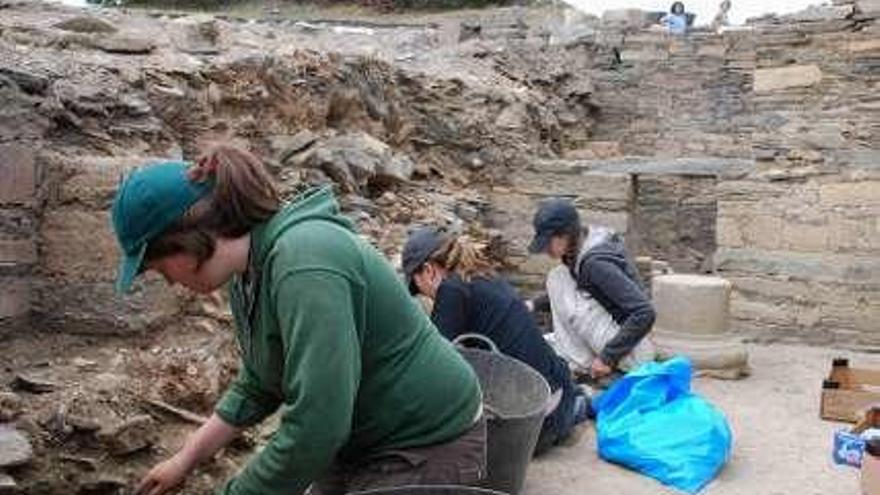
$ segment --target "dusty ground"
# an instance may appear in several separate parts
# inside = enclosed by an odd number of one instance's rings
[[[818,416],[819,399],[821,382],[833,357],[848,356],[855,365],[880,366],[880,356],[818,348],[775,345],[771,346],[750,346],[750,356],[753,372],[751,377],[740,381],[696,380],[694,388],[726,412],[734,432],[735,445],[732,460],[717,479],[703,492],[708,495],[743,494],[780,495],[786,494],[847,495],[858,493],[858,472],[850,468],[835,466],[830,457],[833,431],[843,425],[821,420]],[[663,493],[677,493],[648,478],[602,461],[596,454],[595,431],[590,427],[577,446],[557,449],[531,465],[526,486],[525,495],[568,495],[625,493],[632,495]]]

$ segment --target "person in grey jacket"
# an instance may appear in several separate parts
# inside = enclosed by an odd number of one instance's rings
[[[563,199],[551,199],[542,203],[534,217],[533,223],[535,235],[529,247],[532,253],[545,253],[564,264],[576,282],[578,290],[585,291],[605,308],[621,329],[609,340],[594,359],[590,367],[590,373],[595,380],[611,374],[623,358],[632,352],[649,333],[655,320],[655,310],[639,279],[636,269],[627,256],[622,237],[612,231],[596,229],[592,233],[590,227],[581,224],[578,212],[570,201]],[[553,303],[547,298],[535,300],[534,308]]]

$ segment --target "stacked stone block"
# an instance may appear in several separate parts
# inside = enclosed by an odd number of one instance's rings
[[[598,65],[593,72],[595,92],[594,98],[601,112],[593,134],[596,140],[619,141],[622,154],[666,157],[715,156],[745,158],[751,155],[750,129],[751,125],[750,87],[754,62],[753,39],[745,33],[730,33],[720,36],[697,33],[685,38],[669,36],[661,32],[641,32],[618,37],[608,36],[602,38],[620,53],[619,63]]]
[[[38,260],[35,232],[35,223],[37,173],[33,152],[21,141],[0,142],[0,225],[0,336],[25,328],[30,318],[32,298],[31,273]]]
[[[755,118],[753,143],[756,171],[744,180],[725,182],[718,186],[717,270],[733,282],[732,327],[765,339],[792,338],[823,343],[836,342],[864,345],[880,344],[877,323],[880,319],[880,173],[880,108],[877,97],[880,81],[880,42],[871,19],[850,18],[759,27],[756,36],[753,99]]]

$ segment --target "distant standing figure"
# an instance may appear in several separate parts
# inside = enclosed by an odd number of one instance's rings
[[[681,35],[686,34],[688,26],[688,22],[684,4],[679,1],[675,1],[670,8],[670,13],[662,19],[662,23],[670,33]]]
[[[730,10],[732,5],[731,0],[723,0],[719,6],[719,10],[713,20],[711,27],[715,32],[719,32],[725,27],[729,25],[729,19],[728,14]]]

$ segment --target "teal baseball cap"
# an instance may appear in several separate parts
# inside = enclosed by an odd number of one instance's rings
[[[141,271],[144,256],[149,242],[154,239],[182,217],[188,209],[211,190],[212,186],[210,182],[195,182],[190,180],[187,173],[189,166],[186,162],[175,161],[152,164],[134,171],[125,178],[119,188],[114,199],[112,209],[112,225],[122,252],[116,283],[117,292],[124,293],[129,291],[134,280]]]

